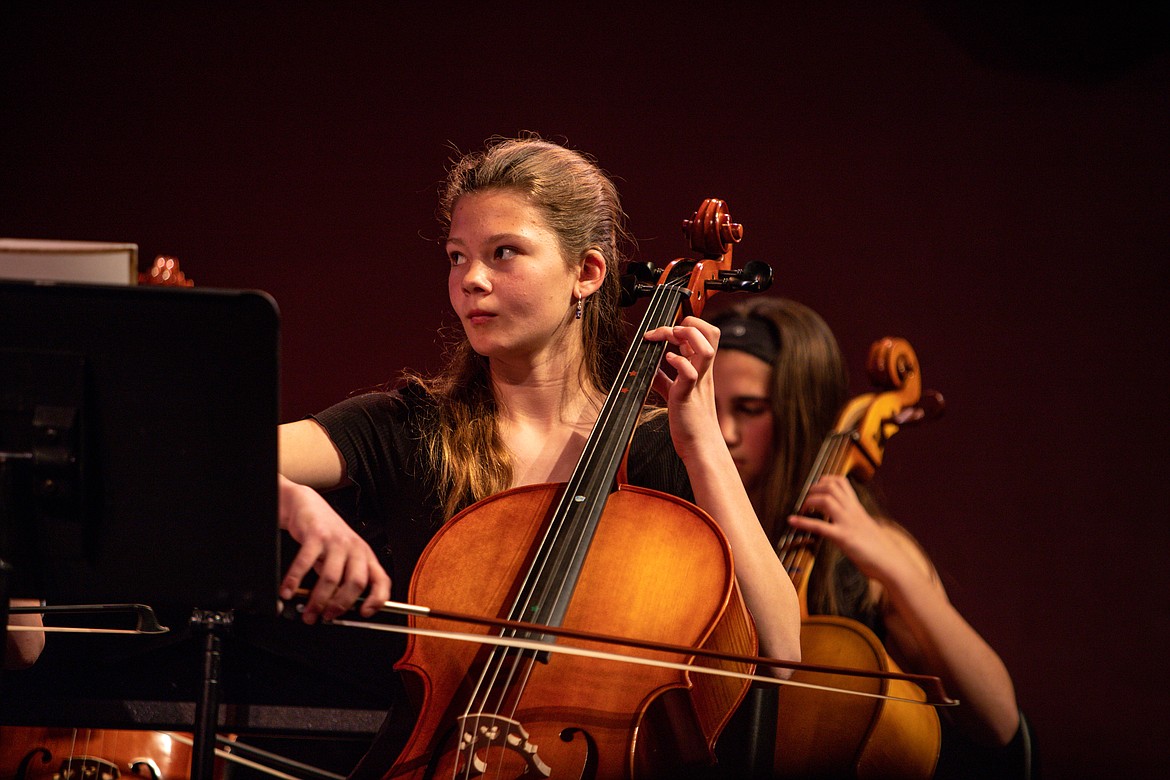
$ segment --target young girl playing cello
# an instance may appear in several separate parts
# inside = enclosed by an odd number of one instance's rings
[[[352,397],[309,419],[282,426],[280,439],[281,523],[302,546],[281,586],[287,599],[311,568],[318,574],[304,613],[306,621],[337,618],[369,590],[359,609],[368,616],[392,594],[402,601],[424,546],[461,508],[504,490],[535,484],[563,482],[572,474],[627,345],[621,327],[617,273],[625,231],[616,188],[593,162],[578,152],[534,138],[499,141],[458,161],[450,171],[440,203],[449,269],[448,296],[463,331],[444,370],[435,377],[411,377],[400,390]],[[666,358],[675,378],[658,375],[654,388],[667,400],[667,412],[636,427],[629,455],[629,483],[690,499],[714,518],[733,553],[737,581],[757,628],[762,655],[799,660],[799,616],[794,590],[759,523],[718,429],[711,372],[719,332],[700,319],[688,316],[679,325],[656,328],[643,337],[676,347]],[[381,776],[394,754],[391,718],[357,773]],[[356,524],[346,524],[319,492],[339,488],[356,490]]]
[[[997,654],[951,604],[938,576],[919,544],[899,525],[883,516],[868,490],[841,475],[824,475],[809,491],[800,515],[792,511],[820,448],[848,399],[848,375],[834,335],[816,313],[797,302],[778,298],[759,298],[734,304],[711,318],[721,332],[714,376],[721,429],[756,511],[774,543],[790,528],[815,534],[830,542],[810,577],[808,612],[850,617],[872,628],[904,671],[938,676],[960,707],[942,709],[943,743],[937,777],[1025,777],[1031,763],[1023,754],[1031,749],[1008,671]]]

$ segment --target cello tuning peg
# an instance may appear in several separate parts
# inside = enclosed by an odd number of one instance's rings
[[[773,272],[771,266],[762,261],[749,261],[740,269],[736,269],[720,272],[718,280],[708,281],[707,286],[725,292],[761,292],[766,290],[771,286]]]
[[[762,292],[767,290],[771,285],[773,277],[773,271],[770,265],[762,261],[748,261],[744,266],[740,274],[745,280],[745,290],[751,292]]]
[[[933,390],[923,390],[918,406],[923,410],[924,416],[924,421],[935,419],[941,416],[945,409],[945,400],[943,396],[940,392]]]
[[[924,390],[917,404],[903,409],[894,419],[895,424],[904,427],[930,421],[941,416],[945,408],[945,400],[940,392],[932,390]]]
[[[651,283],[657,280],[663,272],[663,269],[656,267],[653,263],[646,261],[641,261],[637,262],[631,261],[626,265],[626,275],[634,277],[637,281],[642,282]]]
[[[621,289],[619,303],[623,308],[633,305],[640,298],[653,294],[654,284],[664,271],[649,262],[629,262],[626,267],[626,273],[621,276],[620,283]]]

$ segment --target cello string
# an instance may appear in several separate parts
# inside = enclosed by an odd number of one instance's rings
[[[608,493],[628,435],[632,430],[643,403],[640,392],[652,379],[651,371],[656,370],[664,346],[662,342],[646,342],[639,337],[639,341],[627,355],[594,430],[608,435],[608,442],[597,441],[592,447],[587,443],[587,450],[576,472],[588,475],[591,485],[579,488],[573,495],[585,497],[591,511],[583,521],[584,527],[569,528],[574,533],[558,545],[560,549],[554,572],[557,576],[551,582],[557,587],[556,598],[563,599],[570,584],[565,574],[565,558],[578,559],[584,556],[582,548],[591,541],[591,534],[587,534],[600,516],[602,500]],[[677,316],[679,303],[677,296],[681,280],[657,286],[638,331],[643,333]],[[639,393],[624,393],[622,387],[628,377],[633,377]],[[622,440],[615,437],[619,431],[623,434]],[[591,495],[595,501],[587,501]],[[571,494],[567,488],[566,498]]]
[[[528,651],[511,654],[512,663],[507,665],[507,654],[494,648],[482,670],[464,713],[464,723],[474,735],[478,733],[482,714],[490,712],[503,713],[508,689],[517,678],[517,669],[527,664],[522,684],[526,684],[532,669],[531,658],[526,658],[526,653],[536,653]],[[559,540],[569,532],[568,525],[572,518],[567,511],[570,506],[567,502],[567,497],[577,492],[571,484],[566,490],[554,515],[554,519],[537,549],[536,562],[528,571],[522,583],[521,593],[512,609],[512,618],[531,616],[533,600],[548,588],[541,585],[547,578],[550,565],[554,572],[563,566],[563,554],[559,561],[554,554]],[[516,697],[509,715],[514,717],[519,701]],[[470,771],[472,752],[468,752],[466,770]],[[501,635],[518,636],[518,632],[510,630]],[[476,716],[471,721],[473,710]]]
[[[509,647],[502,644],[493,648],[481,672],[471,704],[465,713],[464,724],[470,726],[466,731],[470,739],[464,765],[464,774],[469,779],[474,768],[476,738],[485,719],[489,722],[493,715],[499,715],[504,711],[509,693],[513,693],[513,704],[507,716],[514,721],[520,693],[514,689],[513,684],[517,668],[523,668],[524,682],[520,683],[520,688],[527,684],[527,680],[539,651],[531,648],[509,653]],[[504,682],[500,683],[500,676],[505,667],[509,654],[513,660]],[[505,633],[517,636],[515,629],[506,629],[500,633],[500,640],[505,639]],[[452,767],[452,777],[458,772],[458,760]],[[497,762],[497,771],[502,770],[503,760]],[[491,745],[484,748],[490,758]],[[485,679],[491,677],[490,681],[484,684]],[[482,700],[476,707],[475,700]],[[497,699],[493,705],[493,695]],[[513,651],[518,646],[512,645]]]
[[[564,597],[569,584],[569,562],[581,555],[582,546],[588,542],[600,511],[601,497],[614,478],[604,462],[606,455],[615,467],[619,454],[606,449],[606,433],[611,448],[622,439],[615,439],[615,432],[624,433],[640,412],[641,404],[620,403],[622,396],[614,386],[602,408],[573,479],[566,487],[550,528],[538,549],[537,561],[526,576],[521,596],[512,612],[516,618],[526,618],[531,614],[548,619],[553,605]],[[508,690],[515,693],[509,715],[513,720],[535,665],[536,651],[511,654],[513,662],[503,684],[499,685],[503,661],[496,662],[489,689],[498,688],[499,703],[490,711],[502,712]],[[649,363],[653,369],[661,356],[649,354],[656,343],[643,342],[628,354],[619,372],[618,383],[628,376],[640,377],[645,381]],[[671,293],[657,290],[643,322],[643,332],[658,324],[669,312]],[[594,501],[586,506],[587,511],[573,512],[573,496],[594,496]],[[589,482],[588,476],[592,476],[592,484],[587,490],[583,485]]]
[[[824,473],[819,476],[832,475],[844,475],[848,472],[850,451],[853,443],[851,433],[840,432],[832,434],[833,442],[830,455],[830,462]],[[817,552],[821,549],[823,538],[811,532],[804,532],[804,536],[810,539]]]
[[[813,464],[793,505],[790,509],[791,513],[798,514],[804,502],[811,487],[824,472],[825,462],[829,459],[835,434],[831,434],[822,443]],[[783,551],[782,561],[790,576],[794,578],[799,572],[797,567],[801,554],[801,548],[797,543],[799,532],[785,520],[785,529],[776,546]]]
[[[565,568],[565,537],[580,536],[583,532],[571,513],[571,496],[584,494],[579,487],[581,468],[575,472],[575,480],[567,485],[549,528],[537,549],[536,560],[522,582],[520,594],[512,610],[512,619],[527,618],[535,623],[548,616],[548,583],[552,577],[559,575],[563,583]],[[473,693],[472,702],[483,699],[478,711],[488,711],[493,689],[497,688],[506,660],[505,654],[492,651]],[[607,399],[586,448],[585,468],[591,466],[600,432],[612,419],[612,405]],[[523,653],[515,653],[513,657],[512,671],[506,676],[509,682],[515,679],[517,666],[526,663],[528,674],[523,675],[526,684],[532,669],[535,653],[530,657]],[[502,704],[507,685],[496,694]],[[516,631],[506,631],[501,636],[518,636]],[[518,696],[510,713],[513,717],[519,701]],[[538,607],[533,608],[534,600],[543,596]],[[465,716],[470,715],[471,703]]]
[[[807,531],[798,531],[789,524],[780,545],[784,552],[782,561],[794,583],[799,586],[803,583],[806,587],[811,577],[812,568],[823,545],[822,537]],[[813,467],[810,472],[795,503],[794,513],[799,513],[812,487],[823,475],[845,473],[853,441],[851,433],[835,431],[828,435],[822,444]]]
[[[608,494],[623,447],[618,452],[618,447],[625,439],[641,411],[642,401],[631,403],[632,399],[640,397],[640,392],[624,393],[618,389],[630,376],[640,380],[645,386],[648,373],[656,367],[661,354],[655,354],[654,343],[641,341],[627,354],[594,427],[596,434],[591,436],[575,474],[585,475],[566,487],[565,498],[580,496],[593,498],[592,518],[587,512],[579,520],[559,526],[556,541],[560,552],[552,562],[554,578],[546,579],[557,586],[556,599],[564,598],[569,582],[566,559],[572,560],[582,555],[581,548],[592,539],[590,531],[601,511],[602,498]],[[657,288],[638,331],[644,332],[666,321],[671,312],[672,292],[667,286]]]
[[[74,757],[76,754],[76,747],[78,732],[76,728],[74,728],[71,733],[70,748],[68,757],[66,763],[70,770],[71,774]]]
[[[839,475],[843,474],[848,463],[848,450],[850,442],[848,434],[842,433],[833,434],[834,444],[830,457],[830,462],[824,473],[820,476],[829,475]]]
[[[533,609],[533,592],[528,593],[517,618],[549,623],[550,596],[561,599],[565,594],[567,566],[566,557],[578,557],[583,534],[589,529],[590,514],[600,515],[600,500],[607,492],[613,478],[607,463],[597,463],[608,455],[615,469],[620,454],[613,451],[617,445],[612,432],[616,428],[624,431],[631,423],[631,414],[640,412],[641,400],[633,411],[633,404],[627,402],[630,396],[619,391],[624,379],[631,376],[645,383],[649,356],[645,347],[650,342],[641,342],[627,353],[588,440],[581,460],[562,497],[557,517],[563,512],[573,518],[567,522],[554,522],[538,565],[534,570],[534,585],[541,585],[546,591],[550,585],[560,585],[556,592],[542,592],[538,611]],[[670,310],[672,292],[676,292],[679,282],[657,286],[639,328],[643,332],[663,321]],[[575,503],[581,503],[585,512],[570,511]],[[583,502],[574,501],[577,496],[586,497]]]
[[[627,356],[619,370],[619,377],[607,397],[573,478],[566,487],[553,522],[542,543],[537,562],[528,575],[515,618],[536,622],[548,622],[550,597],[561,599],[565,594],[567,567],[566,558],[579,555],[589,520],[586,512],[571,512],[574,503],[581,503],[596,513],[598,500],[605,493],[613,478],[612,474],[599,474],[607,464],[598,465],[597,461],[609,454],[611,461],[619,457],[611,451],[616,446],[611,433],[609,442],[602,441],[606,432],[629,425],[631,412],[618,402],[624,397],[617,389],[623,377],[633,374],[642,377],[646,369],[637,363],[648,361],[643,349],[634,349]],[[656,289],[642,326],[661,318],[668,309],[669,294],[661,286]],[[587,481],[583,475],[592,475],[592,485],[582,484]],[[533,607],[536,596],[543,597],[537,606]],[[575,496],[584,496],[586,501],[574,501]],[[548,592],[551,586],[556,586],[559,590]],[[588,501],[590,494],[594,496],[594,502]],[[618,420],[620,412],[626,413]]]
[[[647,342],[639,335],[656,327],[668,325],[677,320],[681,306],[680,295],[689,293],[685,288],[683,278],[657,287],[638,330],[639,340],[624,361],[597,425],[598,429],[610,431],[611,439],[620,434],[622,438],[614,442],[616,452],[606,453],[618,460],[624,453],[645,399],[668,345],[664,342]],[[586,473],[593,475],[593,495],[608,494],[615,472],[614,468],[597,467],[591,461],[600,450],[588,449],[583,463],[587,468]],[[580,532],[575,538],[574,557],[585,555],[579,549],[593,538]],[[563,591],[571,583],[562,576],[557,581]],[[616,402],[623,399],[627,402],[620,405]],[[637,392],[625,392],[636,388]],[[614,419],[621,414],[623,419]],[[616,468],[617,460],[611,463]]]
[[[566,600],[572,595],[565,592],[572,584],[567,576],[566,560],[583,560],[600,516],[619,464],[644,402],[644,393],[649,387],[665,346],[664,342],[647,342],[639,337],[625,359],[595,426],[599,437],[592,447],[589,443],[576,473],[585,474],[590,485],[580,487],[573,495],[585,497],[589,510],[581,520],[567,528],[566,540],[558,540],[559,548],[554,571],[557,576],[549,581],[556,586],[555,599]],[[676,318],[680,305],[678,296],[681,279],[657,287],[637,332],[642,333]],[[637,392],[625,392],[632,386]],[[602,433],[609,441],[602,442]]]
[[[554,605],[564,599],[569,586],[570,562],[584,558],[582,548],[587,544],[600,513],[602,490],[612,484],[613,476],[605,466],[597,467],[595,461],[608,455],[615,466],[620,453],[607,452],[601,443],[607,431],[613,448],[614,428],[624,433],[640,413],[642,402],[619,404],[621,397],[614,387],[609,395],[587,444],[585,456],[573,475],[592,475],[593,486],[587,491],[581,486],[590,480],[579,476],[565,490],[550,530],[538,548],[536,564],[527,573],[513,611],[513,618],[549,617]],[[537,651],[514,653],[492,651],[470,699],[465,719],[477,701],[483,701],[475,716],[474,728],[478,729],[480,712],[503,712],[509,690],[515,693],[509,715],[513,717],[533,670]],[[643,380],[645,389],[649,390],[650,371],[655,370],[665,347],[664,343],[642,342],[627,356],[618,378],[619,383],[628,375]],[[645,318],[642,332],[665,322],[665,316],[677,317],[679,301],[671,292],[663,292],[660,285]],[[586,512],[571,512],[570,497],[591,495],[596,499]],[[647,346],[660,347],[656,355]],[[494,695],[496,706],[488,707]],[[630,364],[638,366],[638,370],[630,371]],[[673,313],[668,310],[672,301],[675,307]]]

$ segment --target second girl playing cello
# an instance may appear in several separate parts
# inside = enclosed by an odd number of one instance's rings
[[[720,422],[727,442],[761,520],[772,540],[780,539],[787,526],[819,535],[834,544],[813,571],[809,594],[809,613],[840,615],[859,621],[876,631],[904,671],[937,675],[962,705],[942,711],[944,740],[937,777],[1023,777],[1030,771],[1028,733],[1019,712],[1011,678],[999,656],[951,604],[935,570],[915,540],[903,528],[882,515],[869,492],[839,475],[824,476],[810,491],[803,510],[824,519],[790,514],[819,450],[849,397],[846,367],[832,332],[815,312],[793,300],[760,298],[735,304],[710,318],[721,329],[720,348],[714,371]]]
[[[304,613],[307,621],[337,617],[371,589],[360,610],[367,615],[392,592],[401,600],[421,549],[441,525],[465,505],[511,487],[566,480],[575,465],[626,346],[618,306],[617,272],[624,233],[622,212],[613,183],[585,156],[555,144],[529,138],[499,142],[458,162],[450,172],[441,203],[450,268],[448,294],[464,332],[444,371],[434,378],[414,377],[399,391],[353,397],[309,419],[281,427],[281,523],[302,546],[282,585],[286,598],[312,568],[319,576]],[[761,654],[798,661],[799,613],[794,590],[759,523],[718,429],[710,370],[719,332],[695,317],[676,326],[657,329],[644,336],[679,348],[666,358],[676,373],[673,382],[661,375],[655,385],[667,402],[668,418],[651,419],[637,429],[630,453],[629,482],[693,499],[717,521],[733,552],[738,582],[758,628]],[[393,716],[355,774],[380,777],[396,752]],[[317,491],[349,486],[357,488],[356,525],[347,525]]]

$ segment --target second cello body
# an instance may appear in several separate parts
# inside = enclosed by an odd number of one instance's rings
[[[776,748],[774,758],[775,775],[780,778],[881,778],[891,780],[927,780],[933,776],[939,753],[940,724],[933,707],[896,700],[831,694],[797,687],[785,687],[780,690]],[[830,666],[886,672],[901,672],[872,630],[855,620],[832,616],[812,616],[802,621],[802,657],[807,661]],[[791,679],[923,702],[927,699],[919,687],[907,681],[839,675],[811,674],[797,670]]]

